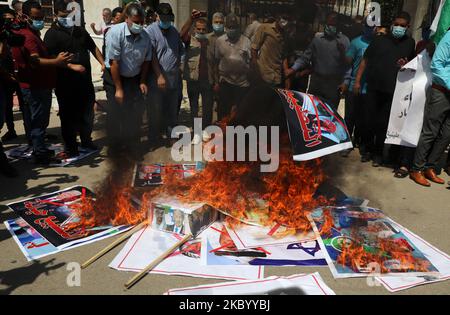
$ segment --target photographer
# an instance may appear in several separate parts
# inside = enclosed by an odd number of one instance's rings
[[[56,68],[67,68],[79,72],[84,72],[85,68],[80,65],[73,65],[70,62],[74,55],[64,52],[59,54],[55,59],[50,59],[46,48],[40,37],[40,32],[44,26],[44,17],[41,5],[36,0],[29,0],[23,3],[21,20],[23,27],[19,30],[14,30],[15,34],[23,36],[25,41],[23,47],[12,47],[12,54],[15,61],[15,66],[26,106],[31,111],[31,137],[33,148],[33,155],[36,163],[46,165],[59,162],[54,157],[54,152],[49,151],[45,142],[46,129],[49,123],[50,111],[52,99],[52,89],[54,88],[56,79]]]

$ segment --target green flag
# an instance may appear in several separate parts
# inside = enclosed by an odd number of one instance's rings
[[[445,2],[443,5],[440,16],[438,17],[439,21],[437,24],[436,32],[433,38],[433,40],[436,44],[440,44],[439,43],[446,33],[450,27],[450,0],[444,0]],[[432,24],[434,24],[438,21],[436,21]]]

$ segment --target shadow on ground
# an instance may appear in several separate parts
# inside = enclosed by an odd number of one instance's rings
[[[55,258],[46,262],[35,261],[30,265],[23,267],[18,268],[5,271],[0,271],[0,285],[7,287],[4,289],[0,289],[0,295],[9,295],[14,291],[22,286],[27,285],[34,283],[37,278],[43,274],[49,275],[49,272],[60,268],[66,265],[65,263],[61,263],[54,265]]]

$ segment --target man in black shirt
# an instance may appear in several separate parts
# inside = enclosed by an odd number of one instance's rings
[[[354,88],[355,93],[361,90],[361,80],[365,71],[367,77],[368,87],[367,106],[372,118],[371,128],[375,136],[375,140],[370,151],[373,155],[373,166],[377,167],[381,165],[383,161],[383,151],[389,122],[392,103],[397,80],[398,71],[411,60],[415,57],[415,41],[410,37],[406,33],[410,25],[410,15],[405,12],[401,12],[394,20],[392,25],[390,34],[383,36],[377,36],[372,42],[366,51],[358,71]],[[399,164],[406,164],[404,160]]]
[[[71,18],[68,18],[69,13],[63,4],[56,6],[57,20],[46,33],[44,41],[48,49],[49,54],[55,56],[62,52],[68,52],[74,55],[71,63],[83,66],[86,70],[83,74],[65,69],[58,69],[57,82],[55,92],[58,100],[62,134],[65,144],[65,152],[68,157],[75,157],[79,155],[77,139],[77,134],[80,133],[81,143],[81,147],[95,150],[96,148],[92,141],[91,135],[93,127],[95,92],[92,80],[90,58],[90,53],[92,53],[104,69],[104,58],[87,31],[83,28],[74,26]]]

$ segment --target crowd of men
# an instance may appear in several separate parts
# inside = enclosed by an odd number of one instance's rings
[[[435,50],[429,37],[429,28],[424,27],[423,40],[417,45],[409,34],[411,18],[407,12],[398,13],[390,25],[375,27],[360,15],[349,23],[339,14],[332,12],[327,16],[323,32],[314,34],[310,26],[287,14],[259,19],[254,13],[248,16],[249,25],[241,25],[241,19],[233,14],[215,13],[209,22],[206,12],[194,10],[179,32],[174,26],[175,16],[169,3],[162,3],[154,10],[136,2],[129,3],[123,8],[103,9],[101,25],[89,25],[95,34],[104,36],[104,46],[99,49],[87,31],[76,21],[75,9],[68,8],[72,1],[62,1],[55,6],[55,21],[40,39],[44,25],[42,8],[37,1],[29,0],[24,3],[15,0],[14,9],[2,11],[4,19],[20,24],[12,32],[24,37],[23,45],[11,48],[3,41],[1,53],[2,106],[1,125],[5,116],[8,130],[3,140],[8,141],[16,137],[12,115],[12,98],[15,93],[20,101],[27,136],[36,163],[47,165],[56,161],[54,153],[47,148],[46,137],[53,89],[57,97],[66,157],[76,157],[79,153],[79,146],[96,149],[91,137],[93,128],[95,95],[91,72],[90,55],[94,56],[102,68],[107,101],[108,154],[115,156],[152,151],[173,144],[172,129],[178,125],[183,93],[183,81],[186,81],[192,122],[202,114],[203,126],[208,126],[229,116],[253,87],[284,88],[308,92],[321,98],[336,110],[345,98],[345,118],[355,146],[360,150],[362,163],[372,162],[372,166],[392,165],[398,178],[410,177],[419,184],[430,187],[429,181],[441,184],[446,183],[438,175],[442,169],[441,161],[450,142],[450,32]],[[423,131],[417,150],[394,145],[388,152],[385,143],[398,72],[424,48],[432,57],[433,85],[427,105]],[[7,176],[17,175],[1,151],[0,171]],[[148,124],[147,146],[140,142],[145,111]],[[210,134],[194,135],[193,145],[210,140]],[[345,159],[351,151],[341,153]],[[215,103],[218,111],[214,116]]]

